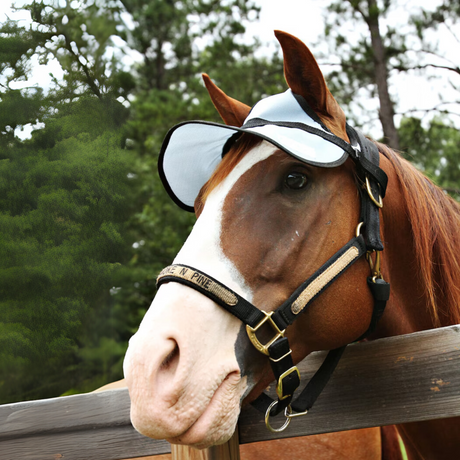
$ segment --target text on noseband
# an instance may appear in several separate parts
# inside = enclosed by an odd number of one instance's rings
[[[219,298],[228,305],[233,306],[238,303],[237,297],[231,292],[223,286],[201,273],[191,268],[179,265],[171,265],[162,270],[157,279],[157,284],[162,279],[166,277],[171,277],[183,279],[197,286]]]

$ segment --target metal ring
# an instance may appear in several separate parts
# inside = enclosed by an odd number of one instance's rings
[[[303,416],[307,414],[308,412],[308,410],[307,410],[303,412],[294,413],[292,412],[292,408],[289,404],[289,406],[285,408],[285,415],[287,419],[291,419],[297,417]]]
[[[286,417],[286,420],[284,424],[279,428],[274,428],[270,425],[269,421],[271,409],[277,405],[279,401],[273,401],[268,408],[265,415],[265,422],[266,426],[271,432],[278,433],[284,431],[289,425],[291,421],[291,418]]]

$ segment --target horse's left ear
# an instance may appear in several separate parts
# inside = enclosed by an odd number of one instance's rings
[[[244,121],[247,117],[251,109],[249,106],[228,96],[219,88],[214,84],[207,74],[202,74],[202,77],[209,94],[214,105],[219,113],[225,124],[232,126],[241,127]]]
[[[343,111],[332,95],[327,87],[324,77],[314,57],[306,45],[297,38],[283,31],[276,30],[275,34],[283,50],[284,58],[284,70],[286,81],[293,92],[304,97],[311,107],[334,134],[348,141],[348,137],[346,133],[346,118]]]

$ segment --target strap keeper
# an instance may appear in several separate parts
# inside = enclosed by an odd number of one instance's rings
[[[271,357],[269,359],[273,362],[277,363],[279,362],[288,356],[292,353],[292,351],[290,348],[289,351],[285,354],[279,358],[277,359],[275,359]]]

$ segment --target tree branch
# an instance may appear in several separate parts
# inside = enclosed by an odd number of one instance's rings
[[[352,8],[362,16],[364,21],[369,25],[369,16],[366,16],[365,12],[362,10],[357,2],[353,2],[350,0],[348,0]]]
[[[443,24],[450,33],[453,38],[460,44],[460,40],[457,35],[458,34],[455,34],[451,27],[445,22]]]
[[[418,65],[410,67],[400,66],[394,66],[393,69],[400,71],[404,71],[420,69],[425,69],[429,67],[440,69],[443,69],[452,71],[460,75],[460,68],[458,67],[453,67],[441,65],[433,64],[429,63],[431,64]]]
[[[459,102],[442,102],[431,108],[427,109],[410,109],[403,112],[399,112],[395,113],[398,115],[402,115],[403,116],[408,114],[409,113],[424,113],[425,115],[431,112],[437,111],[440,113],[448,115],[454,115],[460,117],[460,113],[450,111],[445,109],[441,109],[440,107],[446,105],[459,105]]]
[[[82,69],[86,76],[88,84],[95,95],[100,99],[102,99],[102,95],[95,81],[91,76],[88,67],[81,62],[78,55],[74,51],[72,48],[70,39],[65,33],[61,32],[65,39],[66,48],[75,58],[78,65]]]
[[[444,56],[441,55],[431,50],[430,50],[422,48],[418,51],[420,52],[432,55],[440,59],[442,59],[445,61],[446,61],[454,66],[456,65],[454,62]]]
[[[452,193],[460,195],[460,189],[452,187],[441,187],[443,190],[449,193]]]

